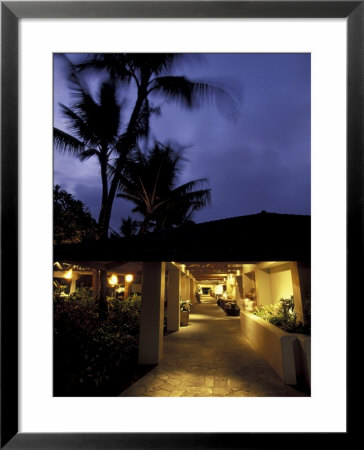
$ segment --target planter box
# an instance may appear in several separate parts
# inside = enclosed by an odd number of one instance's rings
[[[218,303],[218,304],[226,313],[226,309],[229,307],[229,303],[235,303],[236,305],[236,301],[231,299],[220,299]]]
[[[295,346],[298,346],[296,335],[290,334],[267,322],[248,312],[241,311],[240,317],[241,325],[241,329],[243,333],[252,344],[286,384],[292,385],[296,385],[297,381],[295,357]]]
[[[228,316],[239,316],[240,314],[240,309],[237,305],[236,303],[231,304],[233,305],[228,305],[225,307],[225,311]]]
[[[299,384],[306,386],[310,391],[311,387],[311,340],[310,336],[300,334],[296,334],[298,343],[296,362],[296,371]]]
[[[189,312],[187,311],[181,311],[180,316],[180,322],[181,326],[187,326],[189,322]]]

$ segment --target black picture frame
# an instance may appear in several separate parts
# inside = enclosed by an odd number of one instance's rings
[[[18,150],[18,20],[24,18],[238,18],[347,18],[347,180],[347,300],[359,290],[360,276],[363,271],[363,176],[364,62],[364,1],[241,1],[77,1],[65,2],[1,1],[1,261],[1,448],[22,449],[107,449],[111,448],[128,449],[240,448],[265,448],[279,444],[281,448],[291,447],[300,448],[313,442],[317,445],[329,443],[327,433],[317,433],[313,436],[309,433],[288,433],[284,435],[263,433],[112,433],[78,434],[18,433],[18,314],[17,293],[18,274],[14,268],[18,267]],[[330,434],[338,445],[346,445],[353,435],[350,409],[348,407],[347,432]],[[350,349],[350,334],[346,348]]]

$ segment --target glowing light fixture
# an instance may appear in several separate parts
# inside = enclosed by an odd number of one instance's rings
[[[72,279],[73,273],[72,269],[70,269],[65,273],[64,278],[68,279]]]
[[[108,279],[108,283],[113,287],[117,284],[118,284],[118,277],[114,274],[112,274]]]
[[[125,280],[127,283],[131,283],[133,280],[133,276],[132,274],[128,274],[125,276]]]

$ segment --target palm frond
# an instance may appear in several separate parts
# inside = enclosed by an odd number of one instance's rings
[[[150,92],[160,94],[168,101],[181,104],[188,108],[197,108],[203,105],[210,106],[216,106],[223,114],[236,115],[238,108],[237,102],[228,91],[224,87],[202,81],[192,81],[183,76],[166,76],[156,78],[150,88]]]
[[[94,149],[90,149],[86,150],[80,154],[80,160],[83,161],[87,160],[92,157],[94,156],[98,156],[100,154],[98,150]]]
[[[127,84],[131,81],[132,75],[128,63],[128,59],[126,53],[108,53],[106,54],[94,54],[87,58],[76,66],[79,71],[85,71],[89,70],[98,72],[99,71],[104,71],[114,79],[118,79],[118,80]]]
[[[57,128],[53,128],[53,140],[55,148],[60,151],[80,156],[82,152],[86,151],[87,149],[86,145],[82,142],[76,138],[69,134]]]

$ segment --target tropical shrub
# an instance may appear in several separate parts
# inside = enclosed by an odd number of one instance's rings
[[[180,303],[180,310],[182,311],[186,311],[191,312],[192,306],[190,300],[182,300],[181,298]]]
[[[88,209],[80,200],[76,200],[73,196],[64,190],[63,191],[59,185],[55,185],[53,191],[53,233],[54,245],[67,244],[75,244],[86,241],[95,240],[98,235],[98,226],[96,222],[92,217]]]
[[[97,304],[87,295],[81,296],[77,293],[66,298],[55,297],[54,304],[54,396],[118,395],[130,381],[137,363],[141,298],[137,296],[131,296],[124,300],[111,299],[108,303],[108,310],[104,319],[100,318]]]
[[[294,302],[294,297],[292,296],[287,299],[281,298],[279,303],[267,305],[262,306],[257,308],[253,313],[262,319],[270,323],[279,327],[285,331],[289,332],[293,332],[306,334],[310,334],[310,327],[306,326],[304,327],[302,323],[297,321],[297,316],[295,311]]]

